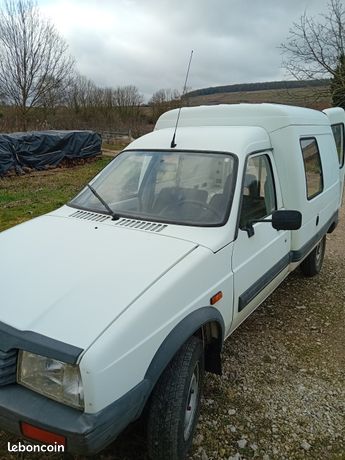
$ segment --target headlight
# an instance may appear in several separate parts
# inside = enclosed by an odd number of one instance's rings
[[[84,402],[83,389],[78,365],[73,365],[25,351],[20,351],[19,356],[17,374],[17,379],[18,383],[47,397],[76,408],[82,410],[84,409]]]

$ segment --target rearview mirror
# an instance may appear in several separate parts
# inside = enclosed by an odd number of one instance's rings
[[[296,230],[300,228],[302,224],[302,215],[299,211],[293,210],[279,210],[272,213],[272,226],[277,230]]]
[[[302,224],[302,215],[299,211],[293,210],[277,210],[272,213],[272,219],[268,219],[254,220],[250,221],[244,229],[247,231],[248,237],[252,237],[254,235],[254,231],[253,224],[258,222],[265,223],[271,223],[273,228],[277,230],[296,230],[300,228]]]

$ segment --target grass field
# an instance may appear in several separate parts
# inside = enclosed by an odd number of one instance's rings
[[[77,166],[33,173],[21,176],[13,176],[0,179],[0,231],[2,231],[32,218],[48,212],[63,205],[70,199],[94,176],[104,167],[108,164],[111,159],[102,157],[92,162]]]

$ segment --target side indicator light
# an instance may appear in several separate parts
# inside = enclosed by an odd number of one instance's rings
[[[64,436],[60,435],[54,433],[31,425],[25,422],[21,422],[21,430],[23,435],[28,438],[39,441],[45,444],[54,444],[66,446],[66,439]]]
[[[212,296],[210,300],[210,304],[213,305],[215,304],[222,299],[223,295],[222,291],[217,292],[215,295]]]

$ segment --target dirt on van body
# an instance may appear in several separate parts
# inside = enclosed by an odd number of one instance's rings
[[[201,415],[189,460],[235,460],[255,458],[262,460],[294,460],[305,459],[328,460],[345,459],[345,241],[345,215],[343,207],[338,226],[334,233],[327,236],[326,256],[321,274],[312,278],[304,278],[298,268],[284,282],[226,341],[223,354],[223,376],[206,375]],[[141,423],[131,426],[107,449],[93,458],[100,460],[146,460],[145,425]],[[19,458],[16,454],[7,452],[7,442],[17,442],[16,437],[0,432],[0,458],[9,459]],[[80,456],[60,455],[26,454],[24,458],[47,459],[84,459]]]

